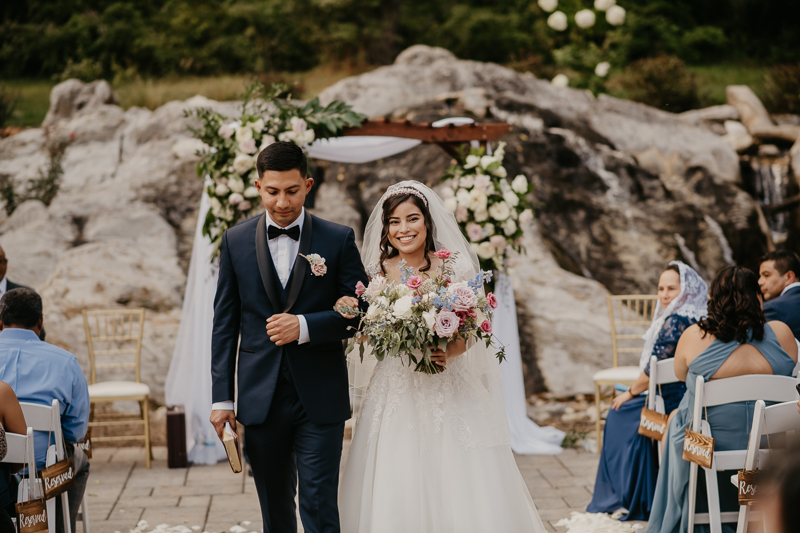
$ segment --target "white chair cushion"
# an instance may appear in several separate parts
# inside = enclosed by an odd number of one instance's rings
[[[142,396],[151,394],[148,384],[126,381],[109,381],[88,385],[88,389],[90,398],[103,398],[112,397],[135,396]]]
[[[621,366],[617,367],[605,369],[595,373],[593,377],[594,381],[600,381],[631,382],[636,381],[641,372],[638,366]]]

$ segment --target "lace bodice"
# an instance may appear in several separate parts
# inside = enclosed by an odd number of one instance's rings
[[[670,315],[666,319],[664,324],[653,347],[652,354],[656,356],[659,361],[674,357],[677,344],[681,336],[686,329],[693,324],[696,323],[696,319],[691,318],[679,315]],[[649,361],[644,371],[646,375],[650,376],[650,365]]]

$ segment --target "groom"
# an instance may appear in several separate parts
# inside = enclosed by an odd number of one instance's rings
[[[227,230],[222,238],[218,284],[215,298],[212,340],[212,423],[221,439],[226,421],[235,429],[236,417],[245,427],[245,441],[261,506],[264,533],[295,533],[297,529],[294,498],[299,476],[300,513],[305,532],[336,532],[340,530],[337,500],[339,470],[345,421],[350,417],[347,368],[341,340],[353,335],[347,327],[358,323],[346,320],[332,308],[340,295],[354,296],[357,281],[368,282],[351,229],[310,215],[302,206],[314,180],[307,176],[307,162],[303,150],[292,143],[277,142],[264,149],[258,156],[256,185],[267,212]],[[234,415],[234,376],[238,373],[238,415]],[[310,254],[317,254],[325,267],[310,264]]]

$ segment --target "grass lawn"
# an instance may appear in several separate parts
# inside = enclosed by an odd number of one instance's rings
[[[689,70],[696,76],[701,97],[709,105],[722,104],[726,103],[725,88],[729,85],[748,85],[758,96],[762,95],[766,75],[770,72],[768,67],[752,65],[731,65],[722,64],[718,65],[688,66]]]
[[[139,79],[114,83],[113,88],[119,98],[120,104],[124,109],[136,106],[154,109],[172,100],[184,100],[198,94],[220,101],[236,99],[243,90],[246,84],[253,80],[254,76],[238,75],[224,75],[213,77],[186,77],[151,80]],[[3,82],[8,90],[18,95],[18,102],[9,126],[37,126],[41,124],[49,107],[49,94],[56,81],[19,79]],[[297,85],[301,88],[301,94],[294,94],[298,98],[312,98],[320,93],[323,89],[348,76],[363,72],[368,69],[361,67],[335,66],[325,65],[303,73],[277,73],[268,75],[268,80],[278,80]]]

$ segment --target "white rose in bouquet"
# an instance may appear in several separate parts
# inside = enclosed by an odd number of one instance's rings
[[[517,226],[513,219],[509,218],[504,222],[502,226],[504,233],[508,236],[513,235],[517,230]]]
[[[259,197],[259,193],[257,188],[253,186],[249,186],[244,190],[243,195],[246,198],[250,199]]]
[[[233,193],[229,196],[228,200],[229,204],[234,205],[240,204],[240,203],[244,201],[244,197],[239,193]]]
[[[516,176],[512,182],[511,185],[512,190],[519,194],[523,194],[527,193],[528,187],[528,183],[527,179],[524,175],[520,174],[521,175]]]
[[[626,10],[620,6],[614,5],[609,8],[606,12],[606,19],[608,23],[615,26],[619,26],[625,23],[626,15]]]
[[[265,124],[264,119],[260,118],[255,121],[249,124],[253,131],[256,132],[261,133],[264,128]]]
[[[600,77],[605,77],[608,73],[610,69],[610,62],[601,62],[596,65],[595,70],[595,74]]]
[[[218,130],[217,132],[222,138],[227,140],[232,137],[235,131],[231,126],[227,124],[223,124]]]
[[[470,169],[476,167],[480,162],[480,157],[476,155],[468,155],[466,158],[466,163],[465,161],[464,168],[466,169]]]
[[[475,182],[475,178],[471,175],[470,175],[462,177],[459,181],[459,186],[466,189],[470,189],[474,186]]]
[[[505,201],[501,201],[495,203],[488,208],[488,214],[494,219],[501,222],[506,220],[510,215],[511,211],[508,205]]]
[[[530,223],[533,219],[534,217],[532,211],[529,209],[525,209],[519,216],[519,221],[520,225],[524,225]]]
[[[384,308],[388,305],[388,301],[386,298],[381,296],[374,301],[369,307],[365,316],[369,319],[374,319],[378,317],[382,313]]]
[[[475,211],[486,209],[488,201],[487,195],[482,191],[478,189],[472,189],[469,194],[470,194],[470,203],[468,207],[472,210]]]
[[[578,26],[583,29],[587,29],[595,25],[596,19],[595,13],[591,10],[587,9],[582,9],[575,14],[575,21]]]
[[[233,167],[234,171],[241,175],[242,175],[253,169],[255,162],[255,158],[249,155],[240,153],[236,155],[236,156],[233,162]]]
[[[493,257],[496,250],[494,246],[488,241],[484,241],[477,246],[476,252],[479,257],[483,259],[489,259]]]
[[[422,313],[422,317],[425,323],[429,330],[433,331],[434,326],[436,319],[436,313],[433,311],[427,311]]]
[[[251,154],[255,153],[257,149],[255,139],[252,138],[245,141],[240,142],[238,146],[240,151],[246,154]]]
[[[511,191],[507,191],[509,192],[504,193],[503,197],[507,204],[512,207],[516,207],[519,203],[519,198],[515,192]]]
[[[551,12],[556,9],[558,4],[558,0],[538,0],[538,4],[540,8],[546,12]]]
[[[441,189],[440,193],[440,197],[445,200],[450,198],[454,198],[455,194],[452,188],[448,186],[446,186]]]
[[[474,219],[477,222],[482,222],[487,220],[489,215],[488,211],[485,207],[479,210],[478,210],[473,213]]]
[[[458,202],[456,198],[455,197],[451,197],[444,200],[444,204],[446,209],[447,209],[451,212],[455,213],[458,207]]]
[[[616,4],[616,0],[594,0],[594,9],[601,11],[606,11],[612,6]]]
[[[413,296],[411,295],[405,295],[395,301],[393,309],[393,316],[396,318],[404,318],[411,315],[412,302]]]
[[[469,191],[465,189],[459,189],[456,193],[456,198],[459,206],[469,207],[472,201],[472,199]]]
[[[221,196],[226,196],[230,191],[230,190],[226,184],[220,183],[216,186],[214,193],[218,196],[223,197]]]
[[[303,119],[299,117],[292,117],[290,121],[291,127],[293,132],[298,135],[301,135],[306,132],[307,128],[307,122]]]
[[[484,192],[486,191],[491,184],[491,178],[483,174],[480,174],[475,177],[474,187]]]
[[[253,130],[247,125],[243,125],[236,130],[235,137],[237,142],[240,143],[249,140],[253,138]]]
[[[548,26],[557,31],[562,31],[566,30],[568,26],[568,22],[566,14],[561,11],[556,11],[549,16],[547,20]]]
[[[245,190],[244,182],[239,177],[233,177],[229,179],[227,186],[230,190],[235,193],[241,193]]]
[[[380,297],[379,296],[387,286],[387,281],[385,277],[381,275],[375,275],[370,282],[366,290],[366,294],[367,294],[372,298]]]
[[[563,88],[568,87],[569,83],[569,79],[566,75],[562,74],[558,74],[551,80],[551,84],[556,87]]]

